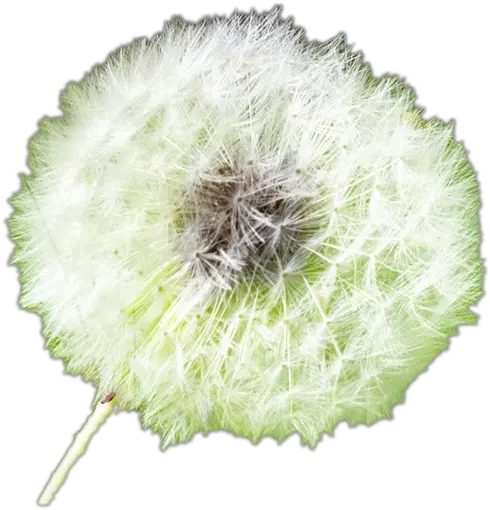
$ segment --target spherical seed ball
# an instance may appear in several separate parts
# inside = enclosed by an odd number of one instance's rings
[[[453,140],[453,125],[422,119],[412,91],[396,77],[374,78],[359,54],[353,54],[341,35],[323,44],[307,42],[302,31],[274,10],[263,15],[234,13],[230,18],[209,18],[194,24],[176,18],[166,23],[161,33],[118,49],[77,83],[69,83],[61,97],[62,117],[43,119],[30,144],[31,175],[22,179],[22,187],[12,200],[15,210],[9,224],[16,246],[12,261],[20,268],[22,286],[21,305],[42,315],[45,340],[54,357],[64,359],[68,371],[96,384],[101,394],[115,392],[120,407],[141,412],[142,423],[162,435],[162,447],[189,440],[196,432],[224,429],[258,442],[265,434],[281,440],[298,431],[304,443],[312,446],[341,421],[369,424],[391,415],[393,405],[402,402],[407,386],[446,346],[459,325],[473,323],[476,317],[468,308],[482,296],[482,266],[479,256],[479,192],[464,148]]]

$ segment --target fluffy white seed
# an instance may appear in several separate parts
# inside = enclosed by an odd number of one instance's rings
[[[44,120],[31,143],[31,174],[15,197],[10,227],[17,246],[12,260],[21,268],[23,306],[43,314],[46,341],[54,356],[65,360],[68,371],[95,382],[102,394],[114,391],[122,408],[140,410],[143,424],[162,434],[162,446],[188,440],[196,432],[225,428],[255,441],[268,434],[280,440],[297,431],[305,443],[313,446],[324,432],[331,433],[338,422],[370,423],[389,415],[411,381],[445,347],[459,325],[475,321],[468,308],[481,297],[482,266],[479,257],[478,188],[463,147],[452,140],[453,126],[422,119],[413,104],[413,92],[396,78],[374,79],[358,54],[353,54],[340,36],[324,44],[309,44],[298,29],[276,9],[267,14],[238,14],[191,24],[176,18],[167,23],[161,33],[119,49],[78,84],[72,84],[62,93],[62,118]]]

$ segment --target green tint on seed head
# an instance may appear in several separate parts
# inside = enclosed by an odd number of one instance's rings
[[[257,442],[266,435],[281,441],[295,433],[311,448],[342,421],[369,424],[392,416],[392,408],[403,401],[406,388],[448,345],[460,326],[477,322],[471,308],[482,296],[482,263],[480,258],[479,189],[464,147],[454,140],[453,125],[422,118],[412,90],[396,77],[375,78],[359,53],[354,55],[342,35],[324,43],[309,43],[299,29],[276,8],[269,12],[210,19],[194,24],[175,19],[166,23],[161,33],[118,49],[89,72],[80,83],[70,83],[61,95],[62,117],[43,119],[29,145],[31,175],[21,177],[21,188],[11,200],[14,210],[8,225],[16,247],[11,261],[19,268],[22,283],[21,306],[42,316],[47,349],[65,362],[67,371],[97,385],[97,401],[115,393],[110,402],[99,403],[87,427],[98,427],[113,406],[140,412],[142,424],[161,435],[163,447],[188,441],[197,433],[223,429]],[[70,460],[56,471],[43,497],[47,503],[80,452],[76,447]]]

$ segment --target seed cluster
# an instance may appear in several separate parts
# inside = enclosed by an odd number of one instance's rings
[[[187,214],[184,230],[185,245],[193,247],[188,254],[195,274],[208,277],[221,282],[226,286],[238,281],[243,274],[252,274],[258,277],[269,278],[281,268],[297,250],[305,233],[300,221],[307,199],[300,194],[289,192],[289,184],[284,177],[273,173],[265,174],[252,170],[227,166],[220,168],[211,174],[201,178],[191,194],[185,207]]]

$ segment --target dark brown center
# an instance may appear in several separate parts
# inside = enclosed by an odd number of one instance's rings
[[[297,248],[302,236],[301,219],[304,206],[304,199],[298,199],[296,194],[288,192],[287,186],[277,178],[260,175],[251,171],[239,172],[228,167],[224,167],[199,182],[185,207],[187,214],[185,219],[186,241],[186,250],[193,263],[195,271],[213,278],[223,278],[227,281],[236,279],[239,274],[249,270],[255,273],[273,273],[288,261]]]

